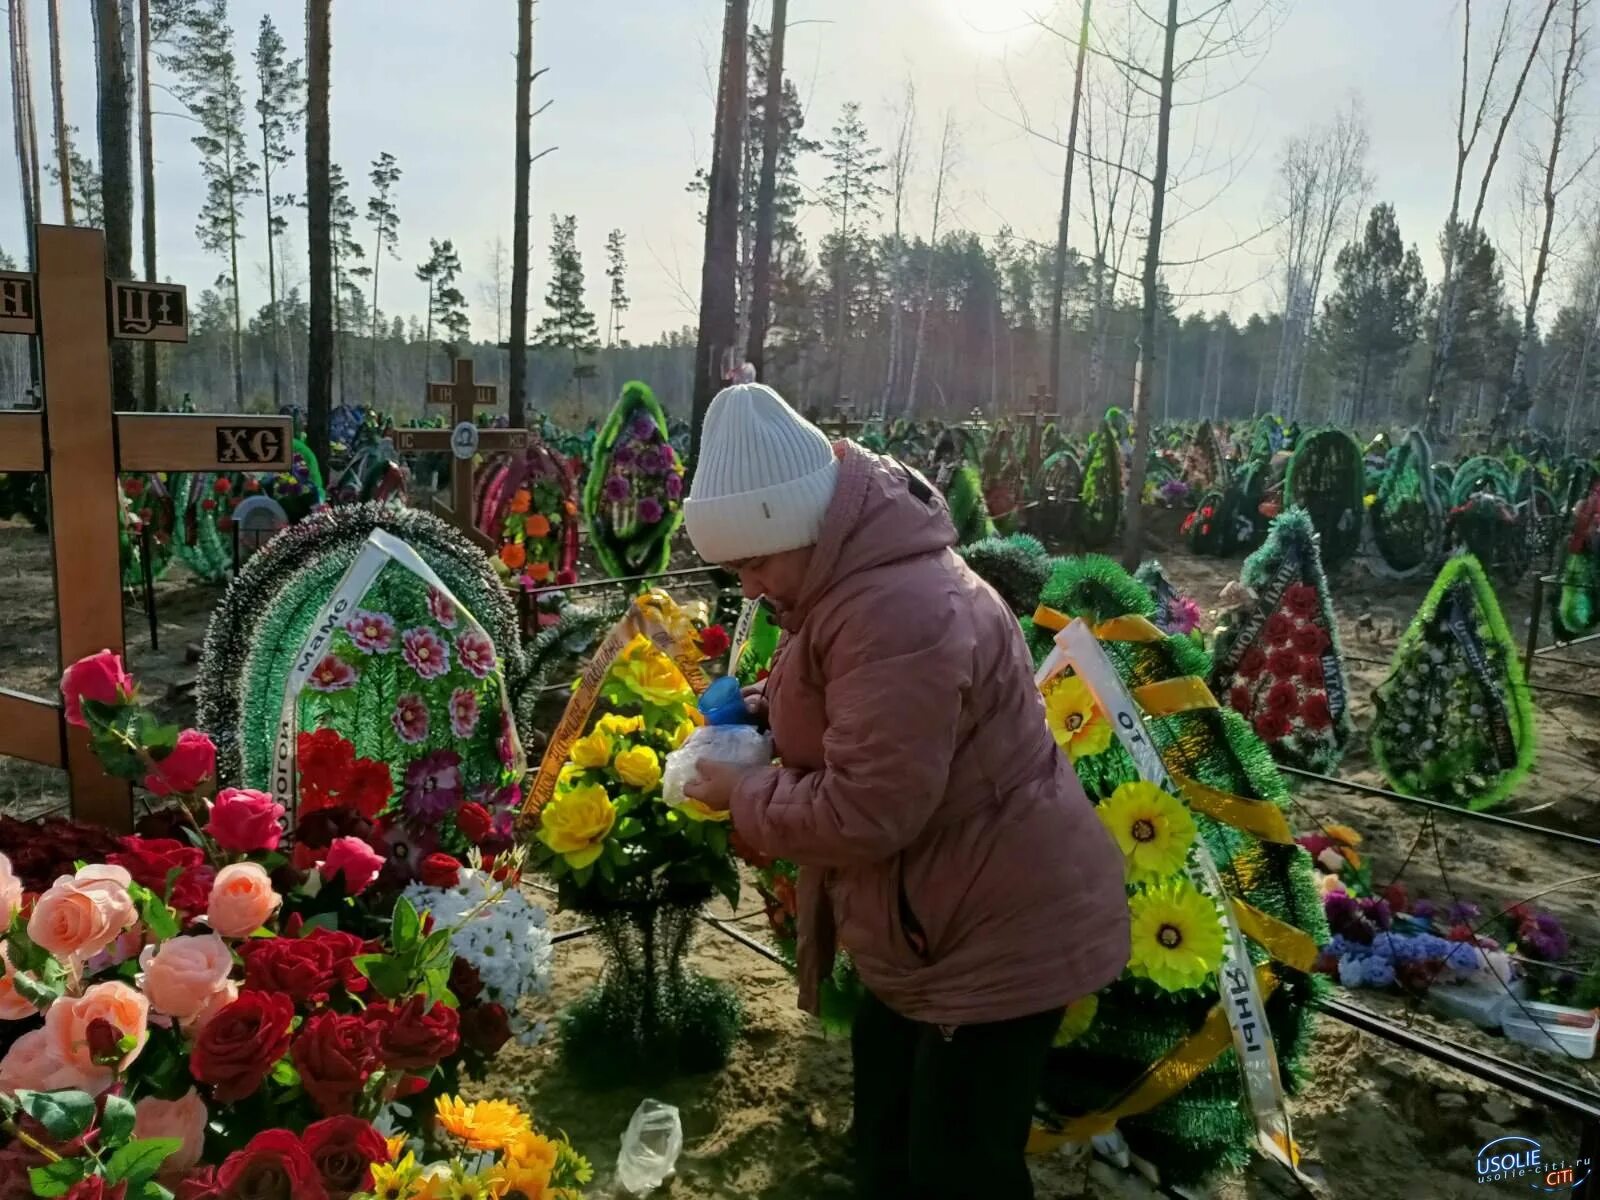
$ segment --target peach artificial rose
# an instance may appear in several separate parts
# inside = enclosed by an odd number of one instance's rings
[[[45,1028],[57,1057],[86,1071],[99,1068],[90,1046],[90,1026],[96,1021],[104,1021],[114,1027],[123,1038],[133,1038],[134,1045],[117,1063],[105,1065],[124,1071],[142,1050],[148,1036],[149,1001],[143,994],[118,980],[92,985],[79,997],[64,996],[52,1004],[45,1017]]]
[[[246,862],[225,866],[217,873],[209,900],[207,914],[212,930],[225,937],[245,938],[262,926],[280,905],[282,898],[273,888],[267,872],[257,864]]]
[[[208,1113],[196,1090],[192,1087],[186,1095],[175,1101],[165,1101],[150,1097],[139,1100],[135,1105],[136,1117],[133,1137],[137,1139],[170,1138],[180,1140],[181,1146],[166,1158],[160,1170],[163,1175],[184,1171],[198,1164],[203,1150]]]
[[[139,959],[143,971],[142,990],[157,1011],[182,1021],[192,1020],[228,980],[233,964],[231,952],[221,937],[213,933],[170,938],[158,946],[146,946]]]
[[[0,929],[8,928],[13,915],[21,908],[23,891],[21,883],[14,874],[9,858],[5,854],[0,854]]]
[[[104,865],[84,867],[76,877],[60,876],[36,902],[28,924],[29,937],[37,944],[63,960],[74,960],[80,964],[106,948],[137,920],[137,911],[126,889],[131,879],[123,868]]]
[[[25,1019],[37,1015],[37,1009],[16,991],[14,984],[14,970],[9,962],[5,944],[0,941],[0,964],[4,969],[0,979],[0,1020],[8,1021]]]
[[[110,1086],[116,1077],[109,1067],[92,1066],[87,1069],[61,1058],[54,1050],[48,1029],[40,1028],[24,1034],[14,1042],[0,1063],[0,1092],[13,1093],[21,1088],[36,1091],[79,1090],[96,1096]]]
[[[192,1037],[197,1038],[214,1017],[239,997],[239,985],[231,980],[210,995],[202,1008],[190,1019],[182,1023],[182,1029]]]

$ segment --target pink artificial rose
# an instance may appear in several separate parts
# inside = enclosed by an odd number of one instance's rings
[[[64,996],[53,1003],[45,1015],[45,1031],[49,1037],[52,1051],[58,1059],[85,1072],[106,1068],[119,1072],[126,1069],[142,1050],[148,1036],[149,1000],[137,990],[119,981],[110,981],[90,986],[80,997]],[[124,1039],[133,1038],[133,1046],[114,1062],[97,1062],[91,1043],[90,1027],[97,1021],[107,1022]]]
[[[5,855],[0,853],[0,931],[9,928],[12,917],[21,907],[23,891],[21,881],[14,875],[10,859]]]
[[[353,837],[342,837],[333,839],[320,870],[323,878],[331,881],[336,874],[343,873],[346,893],[350,895],[360,894],[377,878],[386,862],[365,840]]]
[[[133,1137],[137,1139],[176,1138],[182,1145],[165,1159],[160,1172],[165,1176],[197,1166],[203,1151],[208,1112],[196,1090],[192,1088],[177,1101],[165,1101],[150,1097],[139,1100],[135,1105],[136,1115]]]
[[[220,936],[209,934],[173,937],[157,946],[146,947],[139,960],[143,972],[142,987],[152,1006],[159,1012],[183,1021],[192,1021],[228,980],[233,964],[231,952]]]
[[[271,881],[265,870],[257,864],[247,862],[225,866],[217,874],[208,903],[207,914],[212,930],[225,937],[245,938],[262,926],[281,904],[282,898],[273,888]]]
[[[14,970],[9,961],[5,943],[0,941],[0,965],[4,972],[0,976],[0,1020],[9,1021],[25,1019],[37,1015],[37,1009],[16,991],[14,984]]]
[[[210,738],[199,730],[187,729],[180,733],[175,747],[167,756],[156,762],[145,780],[145,787],[157,796],[193,793],[214,773],[216,750]]]
[[[234,853],[246,853],[278,850],[283,832],[280,822],[286,810],[265,793],[251,789],[232,788],[221,791],[210,807],[210,817],[205,829],[222,848]]]
[[[37,944],[62,959],[81,963],[103,951],[137,920],[137,911],[127,891],[131,878],[123,868],[99,863],[82,868],[75,877],[61,876],[36,902],[28,923],[28,935]]]
[[[96,1096],[108,1088],[115,1079],[115,1073],[108,1067],[93,1066],[87,1069],[63,1058],[55,1052],[48,1028],[39,1028],[24,1034],[14,1042],[0,1063],[0,1092],[14,1093],[21,1088],[36,1091],[79,1090]]]
[[[134,680],[125,670],[120,656],[108,649],[73,663],[63,674],[61,685],[66,719],[70,724],[85,728],[88,724],[82,712],[82,701],[87,700],[103,704],[114,704],[131,699],[135,690]]]
[[[239,985],[230,979],[207,998],[206,1002],[192,1018],[182,1024],[183,1029],[193,1038],[197,1038],[214,1017],[239,997]]]

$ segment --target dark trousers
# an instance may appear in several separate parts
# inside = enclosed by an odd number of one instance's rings
[[[947,1039],[943,1030],[901,1017],[868,992],[856,1014],[853,1031],[855,1147],[859,1195],[865,1200],[1031,1200],[1034,1194],[1024,1155],[1048,1051],[1061,1020],[1061,1009],[1009,1021],[955,1028]]]

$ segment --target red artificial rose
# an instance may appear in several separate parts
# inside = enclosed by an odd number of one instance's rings
[[[216,502],[211,499],[205,499],[201,501],[201,507],[203,511],[210,512],[214,511],[216,507]]]
[[[370,1075],[381,1066],[379,1027],[365,1014],[343,1014],[324,1009],[307,1020],[295,1038],[290,1056],[300,1075],[302,1086],[321,1112],[327,1115],[348,1114]]]
[[[1300,699],[1298,690],[1292,682],[1280,680],[1269,689],[1266,698],[1266,706],[1268,711],[1290,715],[1299,705]]]
[[[281,822],[286,810],[266,793],[248,788],[229,788],[220,792],[211,806],[206,830],[221,848],[230,852],[245,854],[279,849],[283,831]]]
[[[1450,928],[1445,936],[1447,940],[1458,942],[1477,942],[1477,935],[1470,925],[1463,923],[1458,923]]]
[[[226,476],[220,476],[214,480],[213,489],[216,493],[226,495],[231,491],[231,482]]]
[[[1264,635],[1268,643],[1272,645],[1277,645],[1288,641],[1294,630],[1294,623],[1287,615],[1281,612],[1274,612],[1267,620],[1264,627]]]
[[[386,1140],[369,1122],[352,1116],[336,1116],[314,1122],[304,1130],[303,1143],[309,1158],[318,1172],[331,1200],[344,1200],[353,1192],[371,1190],[371,1167],[377,1163],[387,1162],[389,1158]]]
[[[421,881],[425,886],[437,888],[452,888],[458,886],[461,867],[461,863],[449,854],[436,852],[423,859],[419,873]]]
[[[346,787],[355,763],[354,745],[332,729],[323,728],[310,733],[300,733],[296,746],[296,762],[300,775],[300,811],[301,815],[337,804],[336,796]]]
[[[480,844],[491,834],[493,825],[492,817],[484,806],[475,802],[468,802],[456,810],[455,819],[458,830],[472,843]]]
[[[1238,713],[1249,715],[1252,705],[1252,698],[1250,690],[1243,686],[1234,686],[1230,693],[1230,706]]]
[[[347,992],[354,994],[366,991],[368,981],[355,966],[353,960],[358,956],[379,951],[381,947],[376,942],[368,942],[357,936],[343,931],[328,929],[320,926],[312,929],[302,940],[320,943],[331,949],[335,973]]]
[[[218,1200],[221,1194],[217,1176],[217,1167],[204,1166],[190,1169],[173,1188],[175,1195],[174,1200]]]
[[[352,766],[344,788],[340,793],[339,800],[369,820],[374,820],[385,810],[393,790],[393,777],[388,765],[381,761],[365,758],[357,758]]]
[[[1258,646],[1252,645],[1242,655],[1238,669],[1241,676],[1249,678],[1259,675],[1266,665],[1267,661],[1265,652]]]
[[[425,1071],[455,1053],[460,1044],[458,1011],[440,1003],[429,1004],[422,996],[414,995],[398,1008],[386,1002],[378,1002],[367,1006],[364,1016],[379,1026],[382,1057],[386,1068]]]
[[[1292,639],[1292,644],[1295,650],[1304,655],[1319,655],[1331,642],[1326,632],[1315,624],[1307,623],[1296,630]]]
[[[1274,742],[1289,734],[1289,722],[1282,713],[1269,710],[1261,713],[1255,718],[1254,727],[1258,735],[1268,742]]]
[[[124,1200],[127,1190],[127,1185],[125,1181],[114,1184],[108,1184],[103,1176],[93,1175],[78,1181],[69,1190],[62,1194],[62,1200]]]
[[[1294,616],[1303,619],[1309,619],[1316,614],[1318,607],[1318,597],[1315,589],[1303,583],[1295,583],[1287,588],[1283,597],[1283,607]]]
[[[334,946],[326,940],[315,938],[277,937],[245,940],[239,947],[245,966],[245,987],[259,991],[286,994],[302,1004],[328,997],[338,980]]]
[[[342,876],[345,893],[351,896],[358,895],[375,881],[385,865],[385,859],[366,841],[353,837],[341,837],[334,840],[329,847],[320,869],[324,879],[331,881],[338,876]]]
[[[1396,882],[1386,886],[1380,890],[1379,896],[1389,904],[1392,911],[1399,913],[1408,912],[1410,908],[1409,896],[1406,887],[1401,883]]]
[[[1190,512],[1184,519],[1180,526],[1179,534],[1184,535],[1188,534],[1195,523],[1198,515],[1198,512]]]
[[[481,993],[483,985],[480,974],[471,963],[461,957],[454,957],[449,976],[449,989],[460,1005],[471,1005]]]
[[[1330,728],[1333,723],[1333,718],[1327,697],[1321,693],[1314,693],[1306,697],[1300,709],[1300,715],[1309,729],[1319,731]]]
[[[202,850],[173,839],[131,836],[121,839],[121,849],[106,856],[106,862],[125,868],[135,881],[158,895],[167,897],[172,906],[187,914],[193,915],[205,911],[215,876],[215,870],[206,864]]]
[[[720,658],[728,652],[731,646],[731,639],[725,628],[721,624],[708,626],[699,633],[700,650],[707,658],[714,659]]]
[[[154,763],[152,771],[146,776],[144,783],[147,790],[158,796],[194,793],[214,773],[216,752],[214,744],[206,734],[194,729],[186,729],[179,734],[176,745],[167,755]]]
[[[294,1003],[289,995],[247,989],[206,1024],[190,1057],[190,1072],[198,1081],[212,1085],[214,1100],[229,1104],[253,1094],[277,1060],[289,1049],[289,1029],[295,1014]]]
[[[87,729],[87,722],[81,710],[84,700],[106,705],[115,705],[131,700],[135,691],[134,679],[125,671],[121,656],[108,649],[79,660],[65,670],[61,683],[65,717],[69,724]]]
[[[493,1002],[468,1006],[460,1011],[459,1016],[461,1038],[471,1048],[486,1056],[493,1056],[510,1039],[511,1033],[508,1016],[505,1009],[499,1004]]]
[[[328,1200],[327,1191],[300,1135],[281,1129],[271,1129],[257,1134],[244,1149],[229,1155],[217,1172],[219,1195],[223,1200]]]
[[[1271,674],[1281,681],[1291,679],[1297,674],[1299,662],[1298,657],[1292,650],[1285,648],[1280,648],[1272,651],[1267,658],[1267,667]]]
[[[1323,665],[1320,658],[1312,656],[1302,656],[1298,664],[1297,671],[1299,678],[1312,687],[1322,687],[1325,682],[1325,675]]]

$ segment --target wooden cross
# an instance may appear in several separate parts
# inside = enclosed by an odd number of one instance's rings
[[[273,416],[126,413],[112,411],[109,340],[184,341],[187,327],[186,294],[180,285],[106,280],[103,233],[94,229],[41,225],[36,228],[37,272],[0,275],[0,332],[39,335],[44,401],[39,409],[0,411],[0,472],[47,472],[61,666],[108,648],[120,654],[125,649],[119,544],[119,472],[287,470],[293,453],[290,419]],[[60,701],[0,689],[0,753],[68,771],[73,816],[118,830],[132,827],[129,785],[105,775],[92,751],[86,730],[67,726]]]
[[[1052,397],[1041,389],[1029,397],[1030,411],[1019,414],[1028,427],[1028,440],[1025,461],[1028,476],[1031,480],[1039,469],[1041,457],[1043,426],[1040,419],[1054,410],[1051,406]]]
[[[464,356],[455,359],[453,383],[430,382],[425,402],[449,406],[452,428],[444,430],[393,429],[389,431],[398,452],[450,452],[452,456],[452,504],[447,508],[434,499],[438,514],[451,520],[464,535],[489,553],[499,550],[494,540],[477,528],[473,512],[475,457],[479,452],[524,451],[530,442],[526,429],[479,429],[474,418],[476,407],[495,405],[498,394],[495,385],[476,383],[472,359]]]

